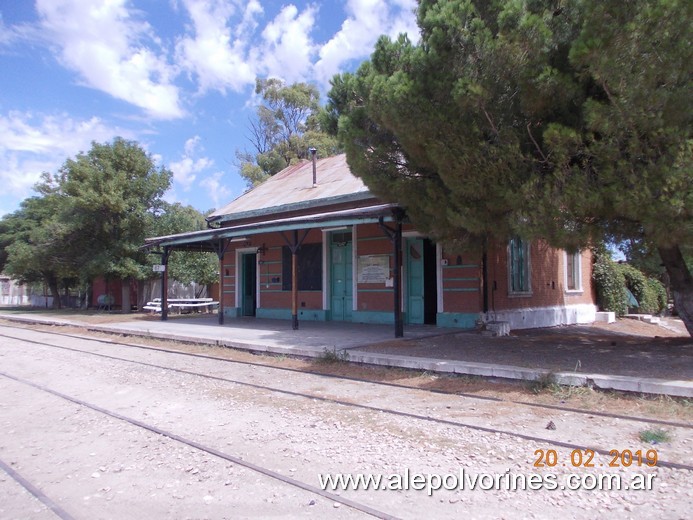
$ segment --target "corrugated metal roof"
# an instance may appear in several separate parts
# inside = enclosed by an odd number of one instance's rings
[[[214,243],[219,240],[270,232],[317,228],[340,225],[354,225],[371,222],[377,222],[382,218],[386,223],[394,220],[398,207],[394,204],[379,204],[371,206],[312,214],[287,218],[271,219],[262,222],[195,231],[146,239],[144,248],[151,248],[159,246],[165,246],[183,249],[205,251],[214,251]]]
[[[312,161],[305,160],[295,165],[289,166],[260,185],[252,189],[210,215],[209,220],[227,220],[242,216],[250,215],[256,212],[273,213],[272,209],[289,209],[293,205],[320,206],[320,201],[324,199],[326,204],[342,197],[355,196],[359,198],[367,198],[369,194],[368,189],[361,180],[352,174],[346,162],[345,154],[316,160],[317,184],[313,188],[313,170]]]

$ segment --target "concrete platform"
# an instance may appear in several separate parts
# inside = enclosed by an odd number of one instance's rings
[[[225,346],[266,353],[320,358],[327,351],[346,352],[349,362],[439,372],[518,380],[533,380],[543,378],[550,374],[555,381],[562,384],[683,397],[693,398],[693,347],[684,339],[675,345],[677,354],[670,367],[660,367],[660,372],[672,377],[652,377],[651,367],[633,358],[626,374],[597,371],[557,370],[548,363],[545,352],[553,347],[550,343],[542,345],[543,350],[522,338],[489,338],[473,333],[462,333],[458,330],[424,326],[406,326],[404,340],[394,340],[392,326],[329,322],[301,322],[299,330],[293,331],[289,322],[281,320],[231,319],[221,327],[214,315],[189,318],[175,318],[164,322],[154,319],[129,319],[124,314],[123,321],[105,324],[91,324],[77,320],[30,314],[0,315],[4,318],[21,322],[80,326],[90,330],[161,339]],[[483,359],[513,361],[518,364],[474,361],[470,353],[484,351]],[[606,350],[598,343],[592,346],[603,356],[624,356],[616,349]],[[584,341],[582,356],[586,356],[590,346]],[[513,349],[508,349],[503,341],[512,341]],[[413,344],[425,346],[416,349],[406,347]],[[660,355],[659,364],[668,358]],[[442,349],[439,344],[445,344],[448,348]],[[556,352],[560,350],[556,339]]]

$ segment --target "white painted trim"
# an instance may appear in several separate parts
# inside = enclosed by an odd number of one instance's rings
[[[328,258],[329,252],[329,234],[332,229],[321,229],[322,233],[322,266],[323,272],[322,281],[323,285],[322,298],[322,310],[329,310],[330,290],[330,271],[329,267],[330,263]]]
[[[436,264],[437,262],[436,271],[437,297],[437,312],[440,313],[444,312],[443,284],[443,269],[442,265],[443,251],[442,245],[440,243],[436,243]]]
[[[241,258],[243,254],[256,254],[256,308],[260,308],[260,282],[258,260],[257,249],[255,246],[250,248],[239,248],[235,250],[236,254],[235,292],[235,306],[237,309],[241,307],[241,289],[242,291],[241,283],[242,267]]]
[[[575,254],[577,258],[577,271],[576,275],[577,287],[576,289],[568,289],[568,258],[569,254],[567,251],[563,251],[564,255],[564,286],[566,294],[581,294],[585,291],[583,290],[582,271],[582,251],[579,251]]]
[[[329,258],[331,245],[330,238],[330,233],[336,231],[348,231],[350,226],[341,226],[343,227],[326,228],[322,228],[322,246],[323,256],[322,260],[323,272],[323,281],[322,302],[323,310],[330,310],[331,290],[331,259]],[[356,226],[351,226],[352,240],[352,311],[358,310],[357,303],[357,276],[356,271],[357,267]]]
[[[322,230],[324,234],[326,232],[341,231],[348,231],[350,226],[338,226],[340,227],[321,228],[321,232]]]
[[[352,311],[358,311],[358,268],[357,261],[358,263],[357,244],[357,224],[352,227]]]

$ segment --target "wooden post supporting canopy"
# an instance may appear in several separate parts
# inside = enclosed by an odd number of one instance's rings
[[[218,323],[223,326],[224,323],[224,269],[223,260],[231,240],[226,240],[221,238],[214,247],[219,261],[219,296],[218,319]]]
[[[306,230],[299,241],[298,235],[298,231],[294,229],[291,242],[282,231],[281,235],[292,253],[292,264],[291,268],[292,280],[292,330],[299,330],[298,314],[298,252],[302,244],[310,230]]]
[[[384,218],[380,217],[379,224],[381,228],[393,244],[394,254],[393,281],[393,296],[394,300],[393,305],[395,332],[395,338],[403,337],[404,334],[403,329],[401,284],[401,272],[402,256],[401,252],[402,246],[402,228],[403,212],[400,210],[395,213],[396,220],[395,223],[395,230],[384,224]]]
[[[162,274],[161,301],[161,307],[162,321],[167,321],[168,317],[168,262],[170,253],[170,249],[168,246],[164,246],[164,250],[161,256],[161,262],[164,267]]]
[[[291,249],[292,255],[292,307],[292,329],[297,331],[299,327],[298,318],[298,246]],[[294,244],[297,244],[298,237],[298,233],[295,229],[293,232],[293,240]]]

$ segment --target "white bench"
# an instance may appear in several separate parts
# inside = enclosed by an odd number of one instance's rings
[[[179,313],[186,309],[195,310],[205,308],[210,311],[212,307],[219,305],[219,301],[215,301],[211,298],[175,298],[173,299],[167,299],[167,305],[168,309],[177,309]],[[156,312],[161,312],[161,298],[156,298],[144,305],[142,309]]]

